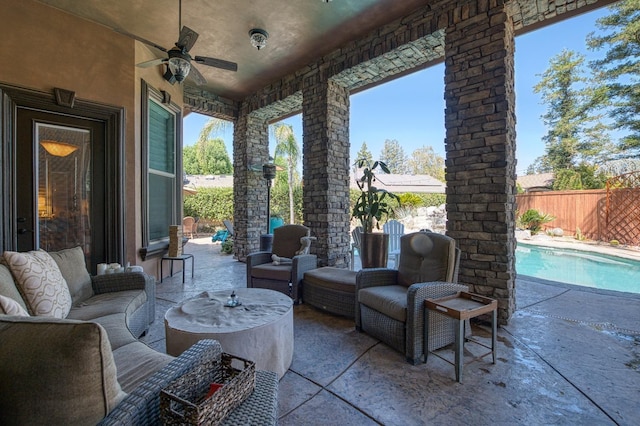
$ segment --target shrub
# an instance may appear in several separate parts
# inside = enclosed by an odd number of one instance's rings
[[[226,240],[221,243],[221,253],[227,254],[231,254],[233,251],[233,239],[231,238],[227,238]]]
[[[538,233],[541,229],[542,224],[550,222],[556,218],[554,216],[540,212],[534,209],[529,209],[524,213],[517,218],[517,225],[522,228],[530,230],[532,234]]]

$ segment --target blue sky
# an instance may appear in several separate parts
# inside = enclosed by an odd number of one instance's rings
[[[351,96],[350,103],[350,137],[352,162],[365,141],[375,160],[379,158],[385,139],[394,139],[399,142],[407,156],[422,146],[432,146],[436,153],[445,158],[444,143],[445,134],[444,121],[444,63],[389,82]],[[540,118],[545,111],[540,95],[533,93],[533,88],[549,65],[549,60],[566,48],[585,54],[588,60],[603,56],[605,52],[591,52],[586,49],[585,43],[586,35],[595,29],[595,20],[609,13],[607,8],[601,8],[559,23],[516,37],[515,76],[516,83],[517,151],[517,174],[525,174],[526,168],[538,157],[544,153],[544,144],[542,140],[546,130]],[[184,118],[184,144],[192,146],[208,117],[193,113]],[[301,114],[283,121],[292,125],[297,140],[302,146],[302,131]],[[232,156],[232,129],[219,134],[225,141],[229,155]],[[270,142],[270,151],[273,156],[274,143]]]

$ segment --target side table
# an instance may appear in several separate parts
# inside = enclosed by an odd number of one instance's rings
[[[424,301],[425,311],[424,319],[425,323],[424,327],[425,333],[424,343],[425,363],[429,354],[428,323],[430,310],[437,312],[458,321],[455,331],[455,364],[454,362],[456,379],[460,384],[462,381],[464,343],[466,340],[487,348],[492,350],[475,358],[480,359],[487,355],[492,354],[492,360],[494,365],[496,361],[497,304],[497,300],[471,293],[465,292],[457,292],[456,294],[438,299],[428,299]],[[489,312],[492,312],[492,341],[490,347],[479,341],[469,338],[465,338],[465,320],[470,319]],[[450,361],[432,352],[431,353],[450,363]]]
[[[191,254],[182,254],[174,257],[166,255],[161,258],[160,269],[161,267],[160,275],[162,283],[163,279],[163,262],[166,260],[170,261],[170,276],[173,276],[173,261],[182,261],[182,283],[184,284],[185,280],[185,276],[186,260],[191,258],[191,275],[193,279],[194,273],[194,256]]]

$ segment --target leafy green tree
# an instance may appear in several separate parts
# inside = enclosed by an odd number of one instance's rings
[[[402,147],[396,139],[392,140],[386,139],[380,157],[380,161],[386,164],[390,172],[396,174],[407,174],[407,158]]]
[[[279,123],[273,126],[273,131],[276,139],[276,143],[274,161],[281,157],[285,159],[287,173],[289,193],[289,207],[290,223],[295,223],[295,200],[294,193],[296,182],[296,170],[300,154],[300,150],[294,134],[292,126],[284,123]]]
[[[408,164],[407,170],[409,173],[414,175],[423,174],[429,175],[443,182],[445,181],[445,162],[444,158],[435,153],[433,147],[429,146],[423,146],[420,148],[416,149],[408,160],[407,164]]]
[[[602,134],[603,126],[596,111],[603,103],[602,91],[598,89],[597,78],[585,76],[585,56],[566,49],[551,59],[549,68],[542,74],[540,82],[534,86],[534,92],[541,93],[543,101],[547,106],[547,111],[542,117],[548,131],[544,138],[546,146],[545,154],[540,161],[540,169],[555,171],[574,168],[581,161],[592,161],[602,153],[606,140],[599,139],[597,135]]]
[[[609,6],[611,14],[598,19],[596,24],[603,34],[597,35],[593,32],[587,36],[587,46],[593,50],[607,49],[605,58],[593,61],[590,65],[598,70],[605,81],[606,96],[613,101],[610,116],[614,122],[616,128],[625,130],[629,132],[619,143],[620,157],[632,157],[640,155],[640,0],[622,0]]]
[[[186,174],[233,174],[233,169],[232,164],[223,140],[219,138],[212,138],[212,134],[218,133],[226,129],[232,123],[213,117],[211,117],[205,124],[200,132],[198,140],[193,146],[186,146],[183,150],[183,167]]]
[[[186,173],[199,175],[206,174],[231,174],[233,169],[223,140],[219,138],[204,141],[200,140],[193,146],[188,146],[183,149],[183,167]]]

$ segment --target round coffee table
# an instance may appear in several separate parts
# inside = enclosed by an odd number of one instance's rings
[[[292,363],[293,349],[293,306],[292,299],[278,291],[256,288],[241,288],[234,291],[242,305],[235,307],[224,306],[232,290],[204,292],[194,298],[186,300],[168,310],[165,315],[166,352],[173,356],[178,356],[201,339],[214,339],[220,342],[224,352],[255,362],[257,370],[275,371],[280,379]]]

